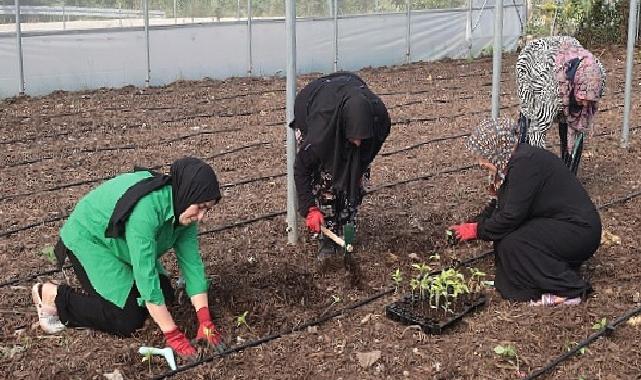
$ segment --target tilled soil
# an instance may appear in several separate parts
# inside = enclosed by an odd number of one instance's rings
[[[351,379],[374,378],[518,378],[516,366],[492,352],[497,344],[511,344],[517,349],[521,374],[533,372],[594,332],[591,327],[604,316],[609,322],[640,303],[638,218],[641,200],[634,198],[602,208],[603,228],[621,238],[620,244],[606,242],[583,269],[596,291],[586,303],[572,307],[538,308],[506,301],[489,288],[487,304],[441,336],[429,336],[385,318],[384,307],[401,296],[390,291],[391,273],[398,267],[409,277],[411,265],[439,253],[440,260],[429,262],[436,270],[492,250],[484,241],[447,248],[443,232],[449,225],[466,219],[483,208],[485,175],[475,168],[463,142],[466,132],[490,114],[491,59],[446,61],[364,70],[359,73],[387,104],[395,126],[373,166],[371,190],[359,211],[359,226],[355,265],[349,274],[338,257],[332,265],[320,267],[315,262],[316,245],[301,227],[301,243],[287,246],[284,214],[286,203],[284,108],[284,81],[279,78],[236,78],[224,81],[178,82],[162,88],[138,89],[132,87],[7,100],[0,103],[0,187],[0,318],[0,378],[103,378],[118,369],[125,378],[144,378],[163,375],[169,369],[159,358],[144,364],[136,349],[142,345],[162,346],[163,338],[151,321],[132,338],[123,339],[87,330],[68,330],[58,336],[45,336],[38,327],[30,296],[31,276],[55,268],[40,252],[55,243],[59,227],[80,197],[103,180],[138,165],[167,170],[167,163],[186,155],[202,157],[214,166],[224,187],[224,199],[201,226],[201,251],[211,280],[210,305],[230,347],[282,332],[281,337],[176,374],[174,378],[336,378]],[[600,52],[609,74],[607,92],[592,136],[587,143],[579,176],[598,206],[639,191],[639,96],[634,94],[630,149],[619,149],[624,71],[623,49]],[[598,339],[583,354],[564,362],[546,376],[556,379],[641,379],[640,325],[622,324],[610,337]],[[513,71],[515,55],[504,56],[502,115],[517,117]],[[189,337],[195,334],[195,316],[186,300],[171,310]],[[359,365],[358,354],[380,350],[380,358],[369,367]],[[489,255],[473,264],[493,276],[493,260]],[[343,312],[339,310],[380,293],[381,297]],[[555,129],[549,132],[549,148],[556,152],[558,141]],[[170,253],[165,260],[170,273],[177,274],[175,261]],[[235,317],[247,311],[248,326],[237,326]],[[340,314],[318,325],[306,327],[305,322]],[[38,280],[63,279],[60,273],[42,276]],[[304,76],[298,81],[301,87],[314,76]]]

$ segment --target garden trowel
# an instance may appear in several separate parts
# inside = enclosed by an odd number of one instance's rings
[[[343,238],[339,237],[335,233],[328,229],[324,226],[321,226],[321,232],[327,237],[333,241],[338,245],[343,248],[344,252],[344,258],[345,268],[349,271],[350,256],[353,250],[353,244],[355,237],[355,227],[353,223],[346,223],[343,227]]]
[[[170,347],[166,347],[162,349],[154,347],[139,347],[139,353],[143,355],[162,355],[167,362],[170,368],[174,371],[177,369],[175,361],[174,353]]]

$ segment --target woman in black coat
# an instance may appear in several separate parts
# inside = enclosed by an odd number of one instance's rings
[[[341,227],[347,223],[354,223],[357,208],[361,201],[363,193],[363,177],[367,177],[369,166],[381,148],[390,131],[391,122],[385,104],[367,86],[365,82],[355,74],[347,72],[338,72],[316,79],[303,88],[296,97],[294,113],[295,118],[291,125],[296,131],[299,147],[295,162],[294,174],[298,199],[299,213],[306,218],[306,225],[311,232],[320,233],[320,226],[326,223],[328,228],[338,235],[342,234]],[[335,252],[335,244],[321,235],[319,255],[320,260]]]
[[[479,163],[490,172],[497,199],[473,222],[450,227],[460,240],[480,239],[494,241],[496,265],[495,287],[505,298],[518,301],[535,300],[541,304],[578,303],[585,294],[591,291],[591,286],[578,273],[579,266],[594,254],[600,244],[601,223],[598,211],[584,188],[559,158],[546,150],[525,144],[518,144],[514,127],[506,120],[494,120],[481,124],[472,134],[468,142],[469,149],[480,157]]]

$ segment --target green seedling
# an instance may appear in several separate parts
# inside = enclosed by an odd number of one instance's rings
[[[520,373],[520,368],[519,357],[516,348],[513,346],[508,344],[509,345],[498,345],[494,348],[493,352],[501,357],[506,359],[511,362],[513,360],[515,361],[516,369],[517,373]]]
[[[53,246],[47,246],[40,250],[40,256],[46,259],[55,265],[56,259]]]
[[[566,346],[566,351],[572,351],[574,347],[578,345],[578,343],[576,342],[566,342],[565,348]],[[588,351],[587,347],[582,347],[577,351],[577,355],[582,355],[588,352]]]
[[[431,271],[431,267],[429,266],[425,263],[422,263],[418,264],[412,264],[412,268],[418,271],[419,272],[418,277],[419,279],[425,276]]]
[[[244,311],[243,314],[236,317],[236,326],[239,327],[243,325],[249,327],[246,321],[246,318],[248,314],[248,311]]]
[[[331,296],[333,301],[332,300],[332,305],[336,304],[341,302],[341,298],[340,297],[336,295],[333,295]]]
[[[397,294],[400,286],[401,286],[403,279],[403,275],[399,268],[397,268],[392,274],[392,280],[394,281],[395,287],[395,291]]]
[[[477,268],[470,268],[470,277],[468,283],[469,292],[476,293],[481,291],[484,284],[482,278],[486,276],[485,272],[481,271]]]
[[[152,372],[152,367],[151,369],[152,363],[152,355],[153,355],[151,351],[147,351],[144,355],[142,359],[143,364],[145,362],[149,363],[148,364],[148,370],[151,375]]]
[[[607,319],[608,318],[604,317],[602,319],[598,321],[592,326],[592,330],[598,331],[604,329],[607,325]]]
[[[412,296],[412,300],[413,300],[415,292],[419,287],[420,285],[420,281],[416,278],[412,278],[410,281],[410,285]]]
[[[439,261],[440,259],[440,255],[436,254],[429,257],[430,262],[431,261]]]

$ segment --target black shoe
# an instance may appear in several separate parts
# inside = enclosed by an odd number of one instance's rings
[[[317,258],[319,262],[323,262],[328,259],[335,256],[337,247],[335,243],[329,239],[322,236],[319,243],[319,249],[318,253]]]

